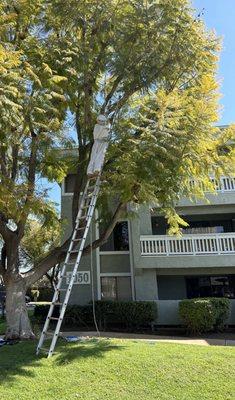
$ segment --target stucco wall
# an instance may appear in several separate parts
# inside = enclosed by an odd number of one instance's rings
[[[180,300],[159,300],[157,301],[158,309],[158,317],[157,322],[156,320],[157,325],[181,325],[182,323],[179,316],[178,311],[178,307]],[[229,318],[227,322],[230,325],[235,325],[235,300],[231,300],[231,313]]]
[[[215,205],[222,205],[220,206],[226,205],[235,204],[235,191],[231,192],[218,192],[215,194],[207,194],[206,197],[209,201],[212,206]],[[206,205],[206,204],[205,200],[198,200],[193,202],[186,198],[182,198],[178,203],[177,206],[182,207],[195,206],[199,206]]]
[[[157,279],[156,272],[153,270],[146,270],[142,271],[140,270],[135,272],[135,296],[136,300],[157,300],[158,298],[158,294]]]
[[[108,255],[110,254],[101,254],[100,257],[100,272],[103,273],[115,273],[130,272],[130,258],[129,254],[118,254],[118,252],[115,253],[117,254]]]

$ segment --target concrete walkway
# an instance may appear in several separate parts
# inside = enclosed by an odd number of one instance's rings
[[[224,334],[214,335],[217,337],[199,338],[191,338],[176,336],[164,336],[156,335],[138,334],[115,332],[100,332],[100,337],[105,338],[127,339],[132,340],[140,340],[153,342],[164,342],[186,344],[194,345],[211,346],[235,346],[235,334],[230,334],[222,335]],[[98,333],[95,331],[81,332],[83,331],[74,331],[72,332],[62,332],[61,335],[62,337],[71,336],[77,336],[86,339],[90,338],[99,337]]]

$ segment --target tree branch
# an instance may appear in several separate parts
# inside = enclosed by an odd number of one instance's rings
[[[18,162],[19,146],[17,145],[13,145],[12,148],[12,163],[11,180],[14,182],[17,176]]]
[[[36,165],[37,158],[38,142],[38,137],[32,130],[31,133],[32,140],[31,145],[31,150],[28,167],[28,186],[24,207],[23,216],[18,224],[18,228],[17,232],[18,236],[18,240],[19,240],[23,237],[25,225],[28,216],[28,212],[25,212],[25,206],[31,201],[32,197],[34,194],[35,187]]]
[[[120,76],[116,76],[118,77],[116,78],[110,91],[106,97],[104,102],[101,108],[101,114],[104,114],[105,112],[106,107],[114,94],[118,86],[122,79],[122,78],[121,74]]]
[[[0,213],[0,233],[2,236],[4,241],[6,241],[10,240],[13,236],[14,233],[9,229],[7,225],[8,221],[7,217],[1,212]]]
[[[40,261],[29,271],[21,275],[26,279],[26,285],[29,286],[33,284],[44,275],[52,268],[57,264],[63,262],[65,254],[69,245],[71,239],[71,235],[63,244],[62,246],[58,247],[53,250],[44,258]]]
[[[21,275],[26,279],[26,285],[29,286],[33,284],[44,275],[52,268],[57,264],[63,262],[65,257],[66,252],[70,243],[71,235],[60,247],[56,248],[52,251],[29,271]],[[126,203],[119,203],[113,216],[110,223],[106,229],[102,234],[99,239],[93,242],[91,246],[87,246],[83,251],[83,255],[89,254],[90,252],[103,244],[107,241],[115,226],[118,221],[122,216],[126,209]]]
[[[7,165],[6,160],[6,152],[2,145],[0,148],[0,162],[1,172],[3,176],[7,178],[8,177],[8,173],[6,163]]]
[[[117,222],[119,221],[126,209],[126,203],[119,203],[115,211],[109,224],[106,228],[104,232],[102,234],[99,239],[95,240],[92,244],[92,245],[93,246],[89,245],[83,249],[83,255],[89,254],[91,251],[97,248],[106,243],[112,232]]]

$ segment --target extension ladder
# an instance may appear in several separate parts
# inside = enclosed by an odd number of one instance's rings
[[[59,274],[58,281],[45,323],[38,344],[36,354],[38,355],[41,351],[46,352],[48,357],[52,356],[59,335],[61,326],[70,296],[76,275],[80,262],[91,222],[93,216],[101,182],[100,173],[97,177],[88,179],[86,186],[81,199],[70,244],[66,256],[64,264]],[[73,264],[73,267],[71,277],[67,289],[61,287],[63,278],[65,278],[68,270]],[[52,315],[56,305],[61,306],[58,318]],[[49,338],[52,338],[48,348],[43,347],[44,341]],[[59,296],[62,291],[66,292],[63,302],[59,302]],[[56,325],[53,331],[49,330],[49,324],[56,321]],[[75,254],[76,260],[72,260]]]

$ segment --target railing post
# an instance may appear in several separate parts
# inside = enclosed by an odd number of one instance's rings
[[[220,237],[216,237],[217,249],[219,256],[221,253],[221,249],[220,242],[221,238]]]
[[[196,255],[195,244],[195,239],[193,238],[191,238],[192,243],[192,247],[193,255]]]
[[[165,239],[166,245],[166,254],[168,257],[170,252],[169,249],[169,239],[167,238]]]

